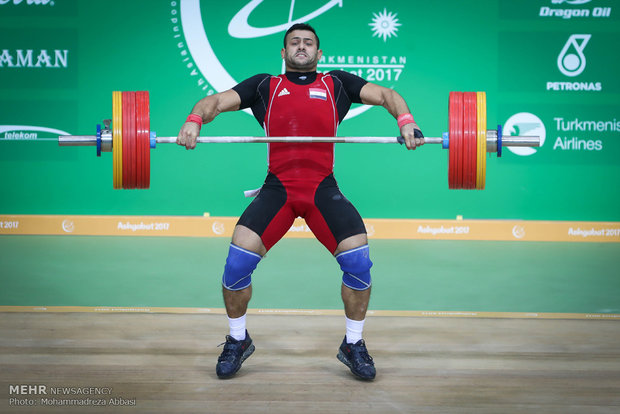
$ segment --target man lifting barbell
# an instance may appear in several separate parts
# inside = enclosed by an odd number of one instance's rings
[[[485,189],[486,153],[496,153],[500,158],[504,146],[540,146],[540,137],[503,136],[501,124],[495,130],[487,128],[485,92],[450,92],[448,132],[439,137],[423,137],[401,95],[340,70],[318,75],[316,68],[321,55],[317,33],[308,25],[295,25],[286,33],[282,55],[287,67],[285,75],[273,76],[265,74],[252,77],[229,90],[203,99],[197,103],[177,137],[158,137],[150,130],[149,93],[145,91],[131,92],[113,91],[112,118],[104,120],[104,129],[98,124],[96,136],[58,136],[60,146],[97,146],[97,157],[103,152],[113,152],[113,187],[117,189],[150,188],[150,149],[161,143],[177,143],[191,149],[198,142],[267,142],[269,146],[269,166],[267,178],[258,195],[242,215],[234,232],[223,276],[223,293],[231,330],[216,370],[221,378],[233,376],[255,348],[245,328],[245,315],[251,295],[251,274],[263,256],[287,231],[297,216],[302,216],[316,236],[335,256],[343,271],[342,297],[346,316],[346,335],[337,357],[355,374],[366,379],[374,378],[375,369],[361,336],[370,293],[370,262],[365,228],[357,211],[341,193],[333,176],[333,143],[404,143],[409,150],[425,143],[441,144],[448,152],[448,183],[450,189]],[[336,130],[353,102],[384,106],[397,120],[402,137],[335,137]],[[202,123],[212,121],[220,112],[251,107],[256,118],[265,129],[267,137],[197,137]]]
[[[223,274],[223,294],[230,330],[216,368],[217,377],[229,378],[237,372],[244,360],[252,354],[254,346],[246,328],[246,310],[252,294],[251,275],[262,258],[288,231],[296,217],[303,217],[315,236],[335,257],[343,272],[341,292],[345,313],[346,333],[337,357],[358,377],[368,380],[375,378],[374,363],[366,348],[362,333],[371,290],[370,261],[366,231],[361,217],[355,208],[341,193],[333,175],[334,143],[270,143],[268,172],[267,177],[257,196],[241,216],[235,228]],[[203,98],[196,104],[179,132],[177,143],[189,149],[195,148],[201,125],[212,121],[221,112],[250,108],[267,136],[335,136],[339,125],[353,103],[384,106],[396,119],[407,148],[414,149],[424,143],[422,133],[414,120],[404,99],[395,91],[370,83],[355,75],[341,71],[332,71],[325,74],[317,73],[317,64],[322,54],[315,30],[307,24],[294,24],[286,33],[281,54],[286,66],[286,73],[278,76],[263,74],[254,76],[226,91]]]

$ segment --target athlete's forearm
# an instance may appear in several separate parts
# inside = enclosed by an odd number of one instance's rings
[[[203,98],[196,103],[191,112],[192,114],[196,114],[202,118],[203,123],[208,123],[212,121],[215,117],[222,112],[218,109],[218,102],[217,94],[214,95],[208,96]]]
[[[204,97],[196,103],[191,113],[195,114],[201,117],[204,123],[209,123],[222,112],[230,111],[239,109],[241,101],[239,95],[232,89],[227,91]]]
[[[400,115],[411,112],[410,111],[406,102],[402,96],[394,90],[385,88],[387,89],[384,92],[383,102],[382,106],[386,108],[390,114],[396,118]]]

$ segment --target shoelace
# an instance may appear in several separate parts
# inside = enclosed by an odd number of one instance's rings
[[[373,358],[369,355],[367,350],[365,346],[365,344],[363,344],[359,346],[358,347],[354,346],[351,347],[352,351],[352,355],[353,354],[363,360],[363,362],[367,363],[368,364],[373,364]]]
[[[220,347],[224,345],[223,353],[218,357],[218,361],[233,361],[237,357],[236,352],[236,348],[240,346],[240,342],[236,343],[229,342],[229,336],[226,336],[227,341],[222,343],[217,346]]]

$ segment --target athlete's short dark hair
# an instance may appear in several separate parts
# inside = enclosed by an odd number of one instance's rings
[[[304,23],[296,23],[289,28],[285,34],[283,42],[285,49],[286,47],[286,40],[289,33],[295,30],[304,30],[312,32],[315,35],[317,43],[317,49],[321,48],[320,47],[320,43],[319,38],[314,28],[308,24]]]

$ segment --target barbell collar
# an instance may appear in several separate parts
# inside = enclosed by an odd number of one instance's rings
[[[537,136],[502,136],[502,146],[517,147],[540,147],[540,138]]]
[[[58,139],[59,146],[91,146],[96,145],[97,137],[94,135],[60,135]]]

